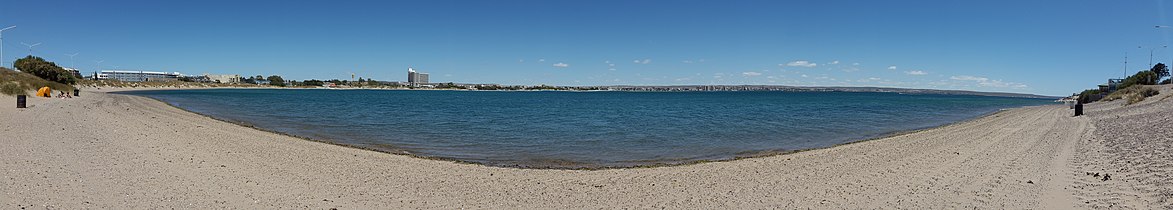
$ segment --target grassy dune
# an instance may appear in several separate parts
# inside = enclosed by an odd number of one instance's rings
[[[44,80],[31,74],[15,71],[11,69],[0,67],[0,93],[7,95],[26,95],[42,87],[48,86],[54,90],[71,91],[75,88],[70,85]]]

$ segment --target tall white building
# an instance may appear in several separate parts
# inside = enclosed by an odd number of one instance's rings
[[[408,72],[408,76],[407,81],[410,85],[415,86],[416,86],[429,83],[429,74],[426,73],[416,72],[413,68],[409,67]]]
[[[414,85],[416,82],[418,78],[417,73],[413,68],[409,67],[408,72],[408,76],[407,81],[410,85]]]

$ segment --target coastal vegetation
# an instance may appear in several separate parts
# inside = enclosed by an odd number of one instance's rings
[[[1127,99],[1126,105],[1142,101],[1147,97],[1159,94],[1158,90],[1145,86],[1148,85],[1169,84],[1169,79],[1160,80],[1170,76],[1170,71],[1167,65],[1162,63],[1157,63],[1148,70],[1143,70],[1125,78],[1116,85],[1115,89],[1110,88],[1105,90],[1097,89],[1088,89],[1074,95],[1080,103],[1090,103],[1096,101],[1113,101],[1119,99]]]
[[[15,71],[11,69],[0,67],[0,93],[7,95],[18,95],[27,94],[28,91],[47,86],[55,90],[72,91],[73,87],[69,85],[46,80],[34,75],[24,72]]]
[[[272,75],[266,78],[270,83],[268,84],[275,86],[285,86],[285,81],[281,76],[277,75]]]
[[[40,78],[50,81],[65,84],[75,84],[78,79],[70,72],[52,62],[47,61],[42,58],[29,55],[29,56],[19,59],[14,62],[14,67],[23,72],[27,72]]]
[[[1145,98],[1159,94],[1159,91],[1151,87],[1145,86],[1135,85],[1127,88],[1122,89],[1112,93],[1108,95],[1102,100],[1107,101],[1113,101],[1119,99],[1126,99],[1125,105],[1133,104],[1144,100]]]
[[[1095,102],[1092,100],[1094,95],[1099,95],[1101,94],[1101,90],[1097,89],[1087,89],[1078,94],[1078,101],[1081,103],[1088,103]]]

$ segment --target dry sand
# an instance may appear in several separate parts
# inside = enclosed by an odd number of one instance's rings
[[[1128,110],[1132,108],[1104,108],[1087,117],[1070,117],[1071,111],[1059,105],[1013,109],[970,121],[887,138],[785,155],[670,167],[619,169],[590,171],[499,168],[407,157],[308,141],[231,124],[190,113],[147,98],[87,91],[78,99],[34,99],[28,109],[13,109],[13,97],[0,95],[0,133],[0,208],[132,208],[305,208],[376,209],[399,208],[681,208],[868,208],[887,207],[920,209],[997,208],[1044,208],[1061,209],[1099,207],[1169,208],[1169,185],[1170,133],[1151,136],[1161,143],[1146,142],[1150,136],[1097,139],[1104,132],[1132,132],[1095,129],[1131,123],[1113,121],[1111,115],[1162,117],[1150,121],[1172,122],[1173,111],[1135,111],[1132,115],[1114,114],[1109,110]],[[1112,179],[1098,182],[1085,172],[1111,173]],[[1172,100],[1153,104],[1150,109],[1167,108]]]

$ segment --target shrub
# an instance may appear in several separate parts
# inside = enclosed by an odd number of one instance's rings
[[[32,55],[19,59],[14,62],[14,66],[23,72],[29,73],[38,77],[46,80],[64,84],[75,84],[77,80],[72,73],[58,66],[54,62],[49,62],[39,57],[31,56]]]
[[[1125,88],[1108,95],[1103,100],[1107,101],[1111,101],[1119,99],[1126,99],[1126,105],[1127,105],[1142,101],[1146,98],[1151,96],[1158,95],[1159,91],[1151,87],[1141,86],[1130,86],[1132,87]]]
[[[1154,71],[1145,70],[1137,73],[1124,79],[1124,80],[1118,88],[1119,89],[1125,89],[1134,85],[1153,85],[1157,84],[1157,81],[1160,77]]]
[[[26,90],[17,83],[15,82],[6,82],[1,85],[0,86],[0,93],[7,95],[25,95],[27,94],[27,90]]]
[[[1092,102],[1092,95],[1098,95],[1101,93],[1099,89],[1089,89],[1082,91],[1079,95],[1079,102],[1084,104]]]

